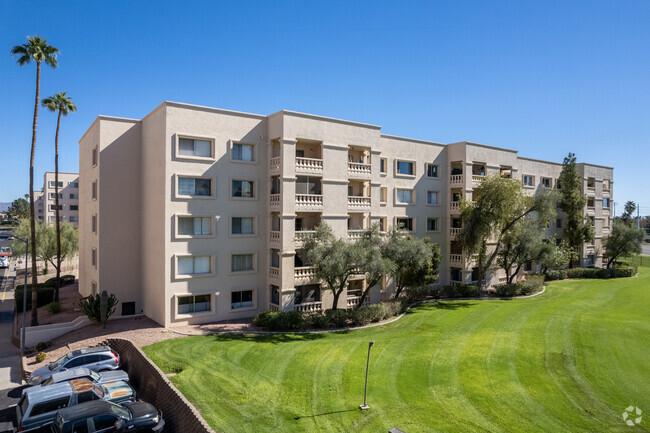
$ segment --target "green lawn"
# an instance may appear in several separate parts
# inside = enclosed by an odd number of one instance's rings
[[[418,306],[396,323],[366,330],[333,334],[258,336],[206,336],[169,340],[145,348],[145,352],[166,372],[183,370],[171,379],[200,410],[207,422],[217,431],[232,432],[290,431],[385,432],[396,426],[409,433],[418,432],[522,431],[543,432],[650,431],[650,260],[645,260],[639,277],[615,280],[580,280],[551,283],[540,297],[507,301],[454,301]],[[371,356],[368,398],[370,410],[363,412],[357,409],[363,398],[363,382],[368,341],[376,340]],[[631,404],[644,409],[644,419],[638,427],[627,427],[622,420],[622,411]]]

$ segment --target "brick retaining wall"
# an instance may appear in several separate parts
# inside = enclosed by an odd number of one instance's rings
[[[151,404],[162,411],[165,424],[164,431],[174,433],[215,433],[200,415],[198,411],[177,389],[154,363],[148,359],[146,355],[129,340],[115,338],[106,340],[102,345],[108,345],[120,355],[121,368],[129,374],[130,381],[136,390],[138,398]]]

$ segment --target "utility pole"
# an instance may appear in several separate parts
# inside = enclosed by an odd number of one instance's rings
[[[640,206],[638,202],[637,205],[637,229],[640,229]]]

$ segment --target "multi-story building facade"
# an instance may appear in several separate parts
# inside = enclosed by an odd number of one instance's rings
[[[165,102],[141,120],[99,116],[80,140],[80,290],[83,296],[106,289],[122,302],[116,314],[143,313],[164,325],[206,322],[249,317],[263,310],[314,310],[331,306],[331,293],[321,290],[311,265],[302,263],[298,254],[304,236],[322,222],[327,222],[338,236],[353,239],[375,222],[383,231],[400,224],[417,237],[427,237],[441,246],[444,260],[440,267],[440,284],[473,280],[472,266],[453,241],[459,229],[457,200],[468,196],[484,174],[498,172],[520,178],[531,191],[554,186],[562,165],[518,157],[517,152],[473,143],[444,144],[382,134],[379,126],[287,111],[265,116],[170,102]],[[604,219],[611,200],[612,168],[580,164],[585,180],[585,192],[594,198],[586,212],[596,220],[596,233],[603,235]],[[366,282],[361,275],[350,282],[338,305],[343,308],[356,304]],[[370,303],[391,294],[392,282],[388,280],[371,290]],[[596,266],[601,262],[598,239],[589,251]]]
[[[59,172],[58,176],[59,190],[59,221],[71,223],[76,228],[79,224],[79,173],[67,173]],[[35,198],[35,211],[37,219],[41,222],[52,223],[56,222],[56,207],[55,172],[45,172],[44,177],[43,190],[34,192]]]

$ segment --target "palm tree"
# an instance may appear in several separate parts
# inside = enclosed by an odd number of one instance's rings
[[[61,242],[60,231],[59,208],[58,156],[58,143],[61,118],[62,115],[67,116],[68,113],[76,111],[76,106],[71,100],[71,98],[66,96],[67,91],[62,93],[57,93],[53,96],[43,99],[42,105],[46,108],[53,112],[58,111],[57,125],[55,139],[55,204],[56,234],[57,258],[54,301],[58,303],[59,299],[60,276],[61,260]]]
[[[30,210],[31,250],[32,262],[31,266],[32,280],[32,301],[31,326],[38,326],[37,307],[37,289],[36,246],[36,235],[34,203],[33,175],[37,128],[38,111],[40,99],[40,82],[41,64],[44,62],[53,68],[57,68],[57,57],[58,49],[47,44],[47,40],[37,36],[27,37],[28,42],[24,44],[15,46],[11,49],[10,54],[17,57],[17,61],[20,67],[33,61],[37,63],[36,79],[36,91],[33,124],[30,163]]]

